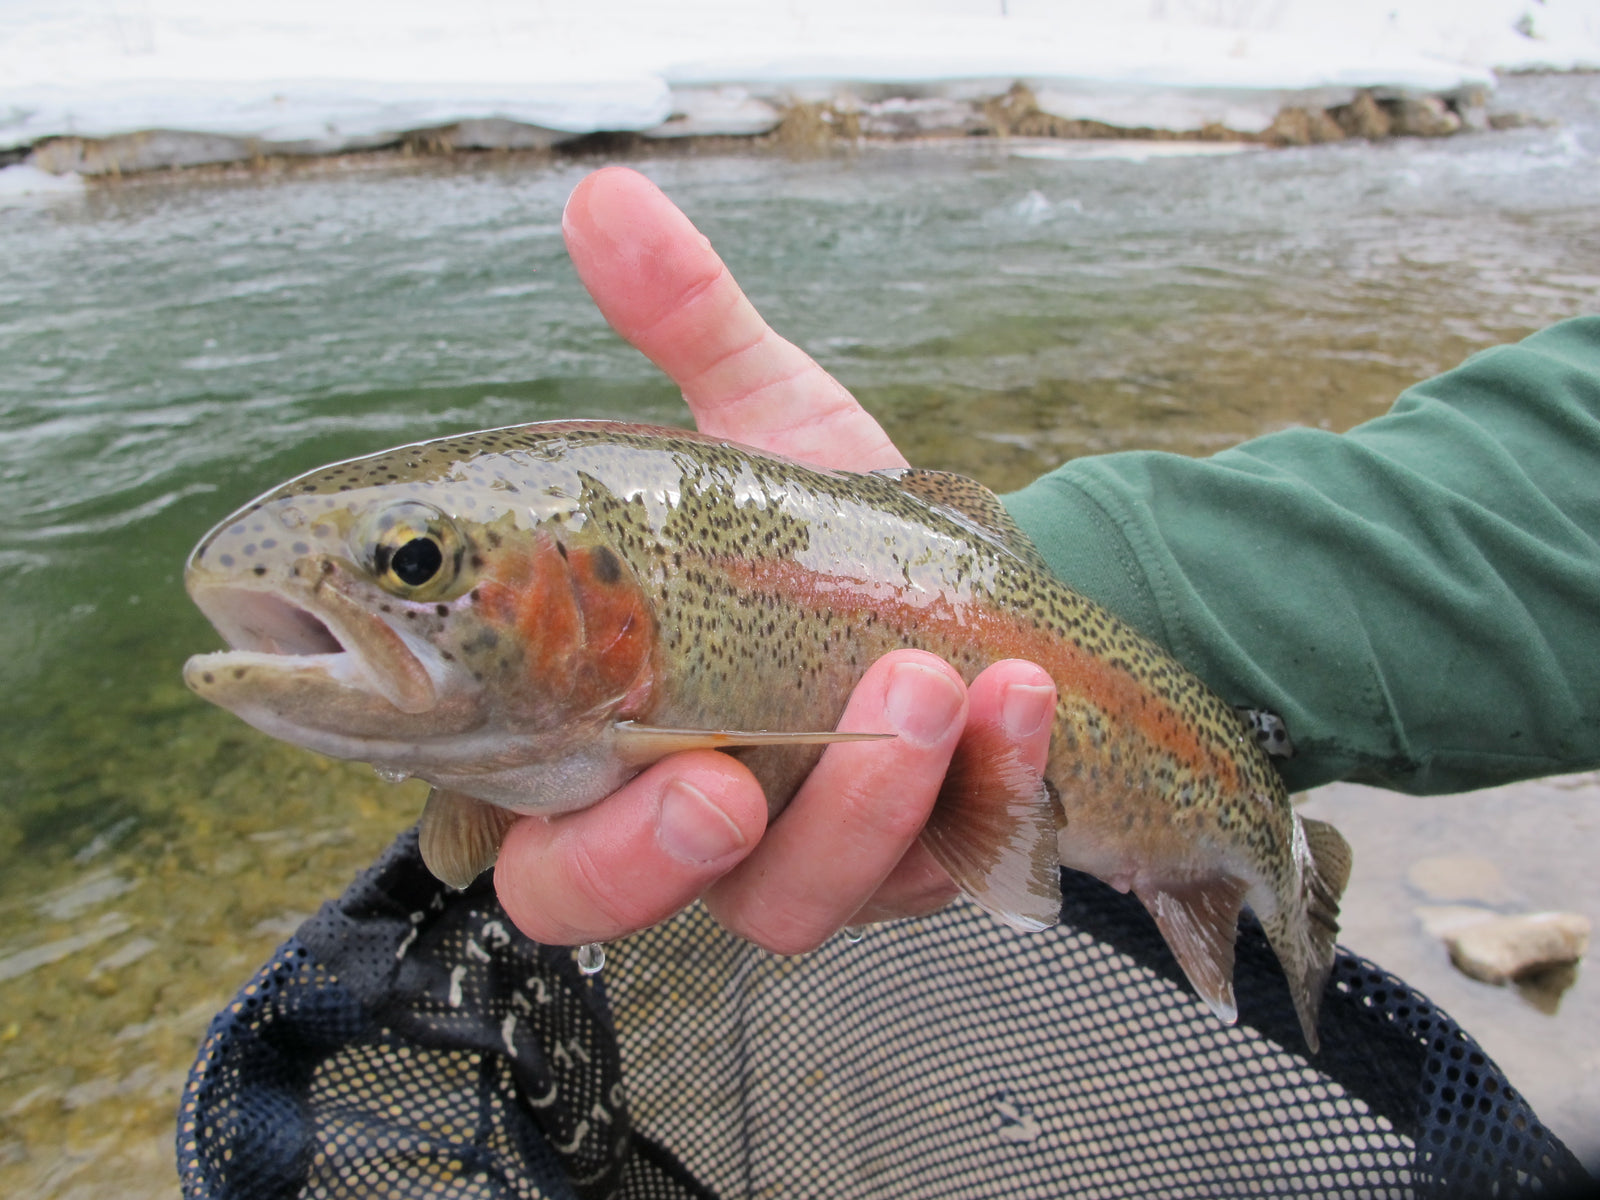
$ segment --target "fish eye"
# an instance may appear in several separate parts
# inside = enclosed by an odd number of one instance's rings
[[[404,599],[422,601],[440,598],[450,591],[459,574],[465,542],[455,524],[437,508],[419,501],[405,501],[375,513],[364,525],[362,537],[364,556],[377,582],[388,591]]]
[[[437,540],[431,536],[423,536],[410,539],[393,552],[390,560],[389,569],[401,582],[410,587],[422,587],[432,580],[443,567],[443,553]]]

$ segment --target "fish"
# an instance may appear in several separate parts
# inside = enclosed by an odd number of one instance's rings
[[[1050,672],[1059,692],[1043,779],[991,730],[964,734],[921,840],[967,896],[1012,927],[1036,933],[1059,920],[1061,867],[1085,872],[1142,901],[1198,995],[1226,1023],[1238,1019],[1232,972],[1239,914],[1248,903],[1280,960],[1307,1044],[1316,1051],[1318,1006],[1330,972],[1351,851],[1334,827],[1296,813],[1252,714],[1234,709],[1155,643],[1057,578],[993,492],[971,479],[935,470],[830,471],[686,430],[577,419],[493,429],[408,445],[313,470],[270,490],[211,529],[188,557],[185,588],[230,648],[189,658],[183,673],[189,688],[270,735],[333,757],[370,762],[385,778],[419,777],[433,785],[419,822],[423,860],[443,882],[462,888],[493,864],[506,829],[524,814],[554,815],[592,805],[667,753],[710,746],[739,756],[759,780],[776,815],[832,743],[887,735],[837,728],[853,685],[882,653],[915,646],[950,661],[968,681],[999,659],[1029,659]]]

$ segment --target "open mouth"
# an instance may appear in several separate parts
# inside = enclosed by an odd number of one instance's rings
[[[247,668],[253,678],[288,677],[304,680],[314,676],[343,689],[374,694],[404,713],[426,712],[437,701],[433,681],[417,654],[392,627],[337,590],[325,586],[316,590],[314,609],[275,590],[191,579],[189,589],[194,601],[232,649],[197,657],[190,662],[202,682],[221,677],[230,668]],[[245,676],[234,671],[233,678],[241,681]]]
[[[309,611],[269,593],[232,588],[209,589],[195,599],[230,647],[236,650],[291,656],[317,656],[343,653],[347,649],[325,622]]]

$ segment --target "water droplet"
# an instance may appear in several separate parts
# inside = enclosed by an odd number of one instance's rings
[[[850,945],[859,944],[864,940],[866,933],[865,927],[845,927],[842,932],[845,939]]]
[[[605,945],[601,943],[588,943],[578,947],[576,951],[576,959],[579,970],[586,975],[598,974],[605,965],[606,957]]]
[[[397,784],[404,782],[411,777],[411,773],[403,768],[377,763],[372,764],[375,774],[386,783]]]

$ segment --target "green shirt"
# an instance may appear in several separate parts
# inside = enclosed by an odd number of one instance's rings
[[[1298,755],[1282,764],[1291,789],[1347,778],[1416,793],[1455,791],[1600,764],[1600,316],[1566,321],[1521,342],[1480,353],[1456,369],[1408,389],[1387,414],[1342,434],[1299,428],[1261,437],[1204,460],[1150,451],[1074,460],[1004,500],[1060,577],[1132,623],[1190,667],[1229,702],[1277,712],[1286,722]]]

